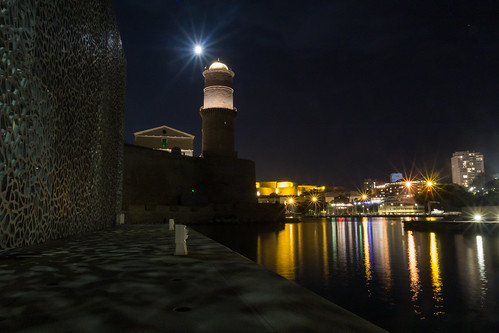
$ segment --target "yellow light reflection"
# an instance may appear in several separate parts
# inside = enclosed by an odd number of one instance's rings
[[[257,239],[257,263],[266,266],[274,267],[276,273],[290,280],[294,280],[296,276],[296,268],[295,257],[296,259],[295,235],[296,231],[293,224],[285,224],[284,230],[280,231],[277,235],[259,235]]]
[[[408,230],[408,258],[410,278],[411,283],[410,284],[412,295],[411,301],[415,302],[418,300],[418,296],[421,289],[421,281],[420,281],[418,265],[416,248],[414,240],[413,232]],[[414,309],[416,313],[420,314],[419,307],[420,306],[414,305]]]
[[[385,287],[387,291],[391,290],[392,277],[391,266],[390,254],[389,245],[387,225],[385,224],[382,230],[382,236],[383,236],[381,240],[383,248],[382,262],[381,262],[383,269],[385,277],[383,280],[384,280]]]
[[[371,263],[370,252],[369,240],[368,229],[368,223],[367,218],[365,218],[362,223],[363,227],[363,237],[364,257],[365,273],[367,282],[371,281],[372,279]]]
[[[277,242],[276,265],[276,273],[288,279],[295,280],[295,248],[294,231],[293,224],[285,224],[285,230],[280,232],[278,236]]]
[[[324,281],[326,281],[326,285],[328,285],[329,269],[328,247],[327,231],[327,227],[326,222],[322,222],[322,232],[323,240],[322,238],[323,246],[322,252],[323,258],[323,263]]]
[[[440,304],[443,300],[442,293],[442,283],[439,264],[438,249],[435,233],[430,233],[430,246],[431,264],[432,280],[433,294],[433,298],[435,301],[435,306],[436,310],[433,314],[437,315],[446,313],[440,310],[444,307]]]

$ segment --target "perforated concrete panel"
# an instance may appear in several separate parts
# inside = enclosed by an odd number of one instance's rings
[[[2,0],[0,4],[0,248],[23,246],[100,228],[113,224],[121,202],[121,185],[123,126],[126,68],[121,42],[110,0]]]

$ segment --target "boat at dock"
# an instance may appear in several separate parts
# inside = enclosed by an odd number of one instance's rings
[[[464,221],[427,219],[408,219],[403,221],[404,229],[418,231],[441,231],[446,232],[469,233],[499,234],[499,221]]]

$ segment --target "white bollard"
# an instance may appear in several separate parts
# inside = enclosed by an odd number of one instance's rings
[[[175,225],[175,245],[176,243],[175,255],[187,255],[187,251],[186,240],[188,237],[188,231],[186,225],[182,225],[179,224]]]
[[[174,220],[175,219],[171,218],[169,220],[169,230],[171,231],[175,230],[175,225]]]

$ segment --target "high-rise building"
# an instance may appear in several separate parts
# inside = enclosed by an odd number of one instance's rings
[[[484,161],[482,153],[471,151],[460,151],[454,153],[451,159],[452,175],[452,181],[453,183],[461,185],[465,187],[469,187],[478,174],[484,172]]]
[[[234,149],[234,120],[238,110],[233,105],[233,95],[232,80],[234,76],[234,72],[221,62],[215,61],[202,73],[205,79],[204,98],[204,104],[200,111],[202,119],[202,157],[209,157],[213,156],[222,157],[236,157],[237,155]]]

